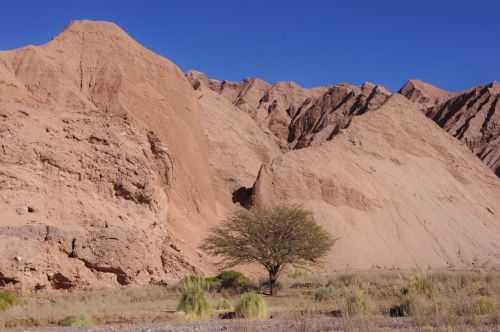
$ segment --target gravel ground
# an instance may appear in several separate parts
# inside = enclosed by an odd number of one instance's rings
[[[422,331],[421,327],[417,327],[412,319],[405,318],[377,319],[362,322],[348,321],[337,318],[318,318],[320,319],[302,320],[289,320],[277,319],[262,321],[224,320],[201,322],[170,324],[141,324],[133,325],[129,324],[111,325],[96,327],[83,328],[69,327],[50,327],[9,331],[38,332],[255,332],[259,331],[268,332],[292,332],[327,331],[332,332],[349,330],[350,331],[394,331],[409,332]],[[500,332],[500,325],[483,325],[481,326],[472,326],[460,329],[460,331],[491,332]]]
[[[339,331],[343,324],[342,319],[323,318],[311,320],[285,320],[277,319],[262,321],[225,320],[202,322],[183,323],[175,324],[156,324],[134,325],[111,325],[107,326],[86,328],[64,327],[52,327],[36,329],[22,330],[29,332],[129,332],[230,332],[244,332],[263,331],[267,332],[276,331],[309,331],[304,328],[313,328],[331,331]],[[408,323],[402,320],[392,320],[391,326],[386,327],[397,329],[401,328]]]

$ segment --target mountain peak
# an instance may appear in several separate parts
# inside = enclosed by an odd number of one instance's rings
[[[415,102],[426,105],[433,105],[450,96],[451,93],[436,87],[428,83],[416,79],[412,79],[407,81],[404,85],[398,92],[403,95],[412,101]]]
[[[73,20],[64,29],[63,33],[68,32],[82,32],[86,33],[99,32],[105,32],[112,33],[123,34],[127,35],[119,26],[112,22],[108,21],[83,20],[82,20]]]
[[[71,22],[65,27],[63,31],[53,39],[57,41],[80,41],[80,40],[105,42],[114,41],[135,42],[124,30],[114,23],[106,21],[80,20],[76,20]]]

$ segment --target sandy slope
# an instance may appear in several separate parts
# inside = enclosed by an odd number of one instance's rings
[[[294,151],[275,159],[262,168],[255,186],[254,199],[257,204],[272,204],[285,201],[294,201],[313,209],[319,222],[339,238],[338,244],[327,261],[327,269],[368,268],[445,268],[498,267],[500,262],[500,182],[490,170],[478,160],[472,157],[467,148],[425,118],[414,105],[401,96],[396,95],[377,111],[370,112],[355,118],[349,128],[333,140],[316,147]]]

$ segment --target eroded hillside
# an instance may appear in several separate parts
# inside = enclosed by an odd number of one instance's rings
[[[470,152],[470,148],[498,173],[498,83],[454,94],[412,80],[395,96],[379,85],[368,83],[357,86],[344,83],[309,89],[290,82],[268,83],[258,79],[246,79],[239,83],[213,80],[198,72],[182,73],[174,64],[142,47],[117,26],[107,22],[76,21],[49,43],[0,53],[0,286],[29,290],[169,283],[188,273],[202,273],[215,270],[210,258],[197,249],[210,228],[237,208],[284,203],[299,203],[313,210],[318,221],[340,239],[324,265],[327,271],[352,269],[469,268],[491,269],[500,267],[500,209],[500,180]],[[440,126],[467,144],[462,144],[439,127]]]

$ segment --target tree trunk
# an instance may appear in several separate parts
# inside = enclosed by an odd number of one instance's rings
[[[277,277],[275,272],[270,271],[269,274],[269,280],[270,294],[271,296],[275,296],[276,294],[276,287],[275,289],[276,277]]]

